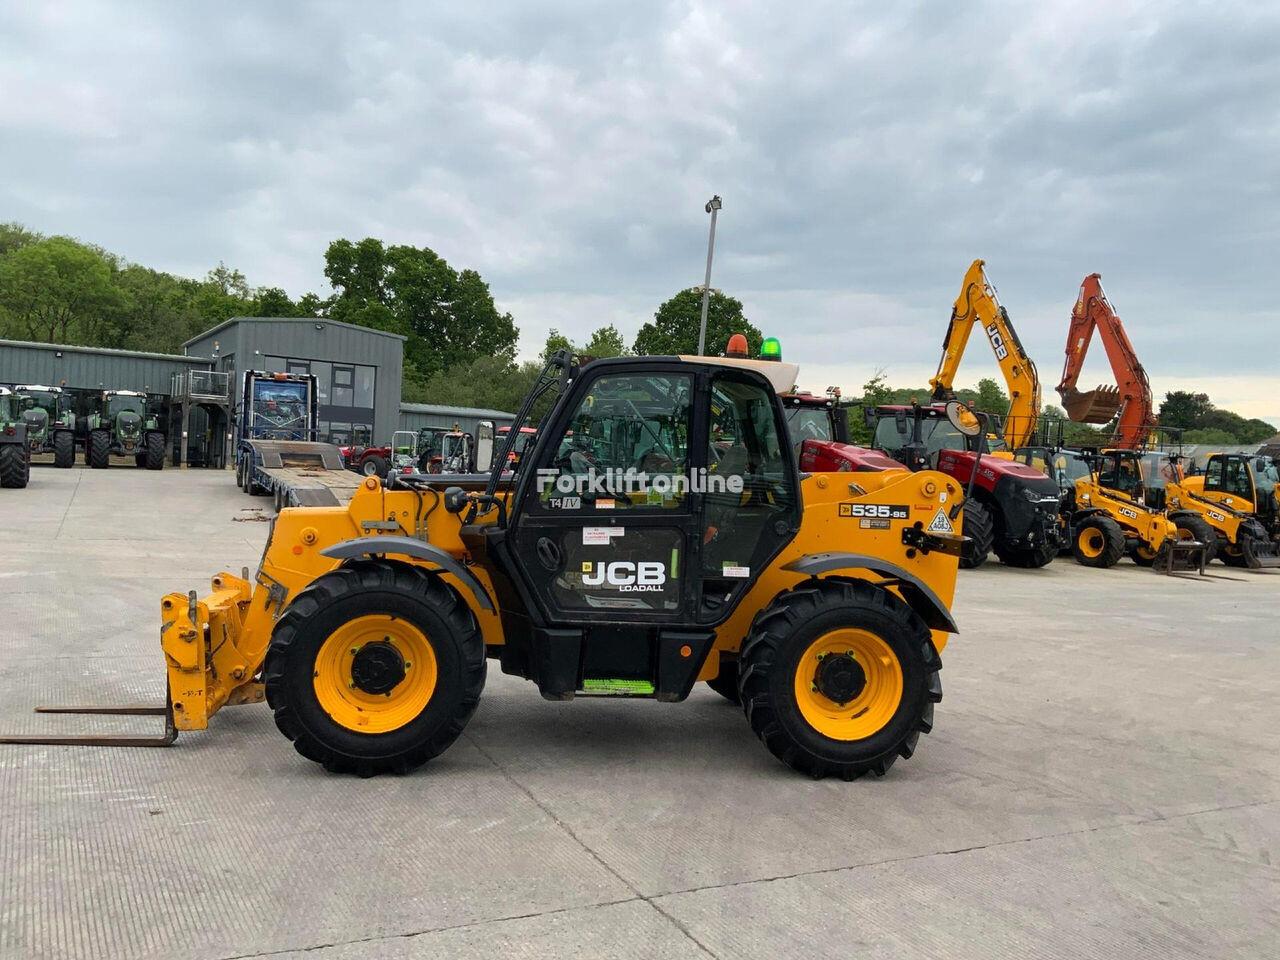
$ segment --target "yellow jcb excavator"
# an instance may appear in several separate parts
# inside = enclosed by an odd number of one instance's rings
[[[943,344],[943,351],[935,377],[930,380],[934,403],[955,399],[955,377],[974,326],[980,324],[991,346],[1005,381],[1010,403],[1003,421],[1003,438],[1008,449],[1012,450],[1025,446],[1035,432],[1041,409],[1041,388],[1035,364],[1026,353],[1005,308],[998,301],[995,289],[985,273],[985,262],[979,258],[971,264],[964,278],[961,291],[954,304]]]

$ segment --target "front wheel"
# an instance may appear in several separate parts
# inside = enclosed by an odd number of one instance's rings
[[[361,462],[360,471],[364,476],[376,476],[380,478],[385,478],[388,471],[388,466],[387,462],[383,457],[376,455],[370,455]]]
[[[74,465],[75,453],[74,434],[69,431],[60,431],[54,434],[54,463],[56,468],[70,468]]]
[[[1077,561],[1082,565],[1099,568],[1109,568],[1115,566],[1125,552],[1125,537],[1122,529],[1116,522],[1105,516],[1092,516],[1078,524],[1075,531],[1074,551]]]
[[[1047,541],[1031,547],[1024,547],[1008,543],[996,542],[993,546],[994,552],[1005,565],[1021,568],[1041,568],[1052,562],[1059,554],[1059,544]]]
[[[339,568],[315,580],[290,603],[275,626],[263,668],[265,694],[279,729],[293,742],[299,753],[332,771],[369,776],[385,772],[406,773],[439,754],[458,737],[476,708],[486,675],[485,646],[475,616],[459,595],[434,575],[404,563],[365,561]]]
[[[779,595],[754,621],[740,654],[740,689],[745,712],[753,730],[771,752],[788,766],[817,778],[833,774],[850,781],[868,772],[882,776],[899,757],[910,758],[921,734],[931,731],[935,703],[941,700],[940,661],[926,624],[902,599],[863,580],[826,579],[810,581]]]
[[[143,456],[145,468],[154,471],[163,469],[165,460],[165,438],[163,434],[157,433],[149,433],[146,439],[146,450]]]
[[[0,487],[9,488],[24,488],[28,485],[30,472],[30,463],[25,446],[18,443],[7,443],[0,445]]]
[[[984,504],[972,498],[964,504],[962,518],[962,534],[970,539],[964,545],[958,565],[965,570],[980,567],[988,558],[994,542],[994,522],[990,511]]]
[[[110,461],[110,432],[103,430],[96,430],[91,432],[87,443],[89,466],[94,469],[104,469],[109,467]]]

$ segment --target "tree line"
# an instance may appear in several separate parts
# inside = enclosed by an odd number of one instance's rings
[[[233,316],[326,318],[405,335],[403,399],[409,401],[515,410],[551,353],[563,347],[582,357],[689,354],[697,352],[702,288],[682,289],[659,306],[630,342],[612,323],[599,327],[580,344],[551,329],[538,361],[517,362],[518,325],[510,313],[498,310],[486,280],[474,269],[453,267],[431,248],[387,244],[375,238],[333,240],[323,253],[323,274],[334,292],[324,297],[312,291],[294,299],[280,287],[250,285],[243,272],[220,263],[198,280],[134,264],[100,247],[64,236],[44,236],[17,223],[0,224],[0,338],[181,354],[183,342]],[[1171,391],[1160,408],[1161,425],[1181,430],[1184,442],[1249,444],[1268,439],[1277,432],[1271,424],[1215,408],[1207,395]],[[740,300],[713,288],[708,298],[707,349],[720,351],[733,333],[744,333],[754,355],[764,336],[746,317]],[[863,386],[863,403],[905,403],[929,398],[930,389],[891,388],[881,371]],[[957,395],[985,412],[1004,415],[1009,401],[996,381],[988,378]],[[1109,430],[1066,421],[1065,441],[1076,444],[1101,442]],[[870,439],[856,412],[849,425],[854,439]],[[1046,404],[1045,417],[1067,419],[1060,409]]]

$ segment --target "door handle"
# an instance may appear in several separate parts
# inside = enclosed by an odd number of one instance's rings
[[[552,572],[558,572],[562,566],[562,555],[560,549],[553,540],[545,536],[539,538],[536,543],[536,552],[540,563],[548,570]]]

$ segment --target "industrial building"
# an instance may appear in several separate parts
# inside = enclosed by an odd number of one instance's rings
[[[496,428],[513,422],[513,413],[471,408],[401,403],[404,336],[321,318],[234,317],[184,343],[183,356],[0,339],[0,384],[39,383],[62,386],[70,391],[78,418],[89,414],[95,395],[108,388],[145,391],[169,427],[171,463],[222,468],[230,462],[227,451],[245,370],[315,375],[319,405],[319,438],[343,446],[388,443],[394,430],[429,426],[458,427],[474,434],[478,420],[492,420]]]
[[[240,381],[245,370],[309,374],[316,376],[319,405],[319,438],[341,445],[368,445],[376,439],[387,439],[397,427],[402,381],[403,345],[406,337],[393,333],[319,318],[284,318],[234,317],[183,344],[186,355],[209,358],[215,370],[232,373],[232,407],[239,403]]]

